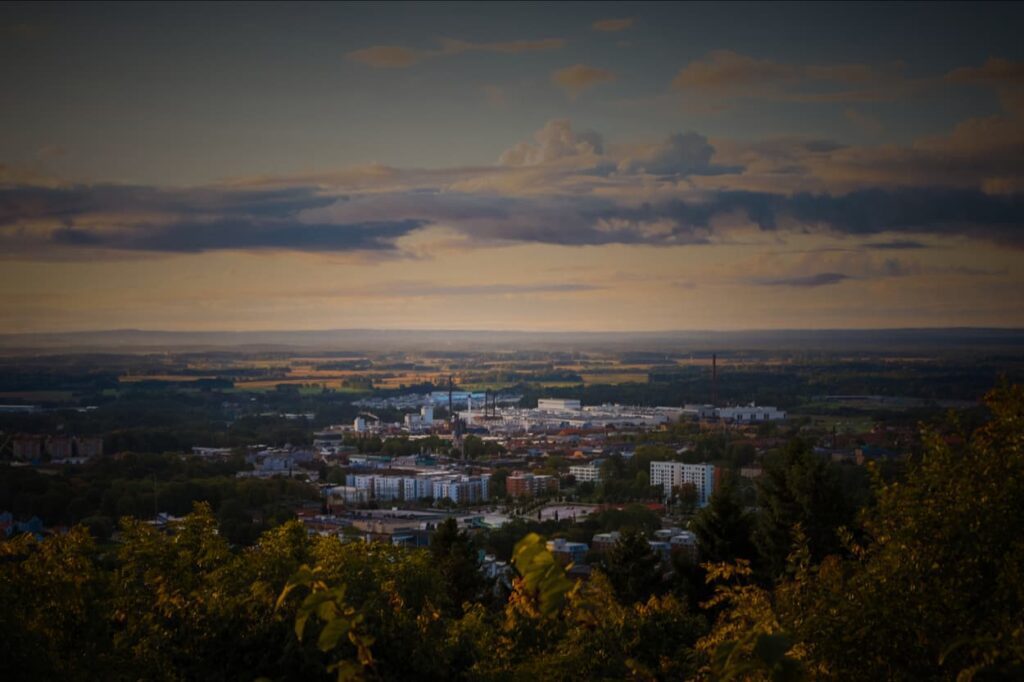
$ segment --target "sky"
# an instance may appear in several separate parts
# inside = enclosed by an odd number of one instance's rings
[[[111,4],[0,3],[0,333],[113,329],[236,330],[369,328],[612,331],[1024,326],[1024,4],[594,3]]]

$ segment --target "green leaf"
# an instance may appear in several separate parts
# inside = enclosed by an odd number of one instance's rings
[[[341,638],[348,633],[351,627],[351,623],[346,619],[342,618],[338,618],[327,623],[321,632],[318,640],[317,645],[320,650],[325,652],[333,649]]]

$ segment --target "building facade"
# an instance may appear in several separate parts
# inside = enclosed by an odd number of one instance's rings
[[[697,464],[689,464],[681,462],[650,462],[650,485],[655,486],[662,486],[665,499],[670,498],[673,494],[673,490],[686,484],[693,485],[697,492],[698,498],[698,506],[703,507],[707,505],[717,484],[717,472],[715,466],[707,463]]]

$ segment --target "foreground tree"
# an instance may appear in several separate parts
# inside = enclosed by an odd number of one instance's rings
[[[627,529],[622,532],[618,540],[606,553],[602,563],[602,567],[617,596],[622,603],[644,602],[661,587],[662,578],[659,559],[651,549],[645,536],[638,531]]]
[[[476,553],[466,532],[459,530],[456,520],[450,517],[440,524],[432,536],[430,543],[430,551],[446,583],[451,606],[460,610],[463,603],[473,601],[478,597],[484,586],[482,576],[479,570]]]
[[[787,557],[793,546],[792,528],[799,523],[806,533],[812,557],[817,561],[841,548],[837,530],[852,523],[855,511],[843,495],[838,476],[832,464],[813,454],[803,441],[795,439],[781,452],[765,460],[764,474],[757,484],[758,512],[753,539],[760,555],[760,563],[768,578],[777,578],[785,572]]]
[[[698,512],[691,526],[698,538],[702,561],[714,563],[733,561],[738,558],[751,560],[757,555],[751,540],[753,526],[751,517],[744,509],[739,499],[733,476],[727,476],[718,490],[714,492],[707,506]]]
[[[810,540],[798,526],[789,562],[792,577],[779,583],[772,594],[760,588],[733,587],[720,602],[730,604],[702,645],[711,658],[713,674],[720,676],[759,660],[751,632],[774,636],[776,662],[799,661],[806,673],[824,679],[957,680],[986,679],[1021,679],[1024,674],[1024,540],[1020,525],[1024,509],[1024,387],[1001,387],[986,396],[992,419],[973,433],[963,446],[953,447],[936,434],[926,434],[926,448],[920,460],[912,464],[904,481],[878,485],[876,506],[864,520],[865,541],[858,545],[847,535],[845,556],[832,555],[817,563],[810,549]]]

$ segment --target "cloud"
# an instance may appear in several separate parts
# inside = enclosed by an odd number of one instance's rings
[[[634,22],[634,18],[612,18],[596,21],[591,24],[591,29],[602,32],[617,32],[625,30],[631,27]]]
[[[851,147],[820,139],[783,138],[750,144],[708,139],[695,132],[674,134],[653,145],[606,144],[599,132],[576,132],[567,118],[550,121],[530,139],[503,152],[498,165],[447,169],[401,169],[378,165],[286,177],[243,179],[233,183],[189,188],[96,184],[34,183],[31,177],[11,173],[0,189],[0,251],[8,255],[68,253],[73,250],[179,252],[226,250],[276,250],[418,257],[441,237],[449,249],[528,243],[568,246],[627,244],[673,246],[730,243],[739,229],[755,240],[783,241],[787,235],[809,234],[859,237],[867,250],[915,249],[924,236],[955,237],[1024,249],[1024,194],[1013,183],[1022,178],[1017,150],[1021,149],[1005,116],[997,121],[968,121],[948,135],[919,141],[910,147]],[[848,270],[818,267],[799,276]],[[1008,183],[993,192],[993,179]],[[883,233],[890,242],[868,240]]]
[[[934,188],[858,191],[840,195],[806,193],[785,195],[757,192],[688,190],[685,198],[634,203],[596,194],[508,195],[441,190],[386,191],[347,195],[310,188],[239,191],[213,187],[187,190],[164,190],[150,187],[80,186],[64,189],[17,187],[0,190],[0,249],[9,255],[71,249],[181,253],[220,250],[285,250],[315,252],[359,252],[404,255],[402,240],[427,228],[445,228],[461,236],[460,248],[517,243],[532,243],[571,246],[616,244],[701,245],[729,239],[717,226],[722,219],[740,217],[765,232],[801,234],[811,232],[862,237],[879,234],[961,236],[1024,249],[1024,195],[994,196],[977,191]],[[913,248],[911,239],[873,245],[881,249]],[[895,266],[878,267],[891,277]]]
[[[551,74],[551,81],[563,89],[572,97],[576,97],[584,91],[601,83],[614,81],[617,77],[611,71],[582,64],[576,64],[556,71]]]
[[[168,190],[150,187],[106,185],[78,186],[59,188],[15,186],[0,189],[0,245],[10,254],[71,249],[183,253],[218,250],[373,251],[395,250],[394,241],[426,224],[416,220],[321,223],[301,221],[299,213],[335,204],[340,198],[320,196],[313,187],[246,191],[215,188]]]
[[[619,172],[642,173],[664,176],[683,176],[695,174],[715,174],[725,172],[737,172],[739,168],[725,168],[716,166],[711,163],[715,150],[706,137],[694,132],[671,135],[659,144],[651,146],[621,160],[618,165]]]
[[[702,59],[693,61],[677,73],[672,82],[673,87],[680,90],[692,90],[708,92],[732,92],[742,89],[761,89],[782,82],[792,82],[799,79],[799,69],[769,60],[761,60],[729,50],[717,50],[709,53]]]
[[[672,86],[675,90],[699,96],[720,99],[761,97],[802,102],[841,102],[890,100],[913,94],[934,83],[934,79],[910,80],[903,75],[904,65],[900,62],[878,65],[851,63],[808,65],[799,65],[757,58],[730,50],[715,50],[681,68],[673,79]]]
[[[946,76],[947,81],[955,83],[981,83],[993,86],[1024,86],[1024,62],[1017,62],[1003,58],[991,57],[981,67],[962,67],[949,72]]]
[[[867,242],[862,245],[864,248],[882,250],[912,250],[930,248],[925,244],[919,241],[905,240],[894,240],[885,242]]]
[[[438,285],[431,282],[400,282],[375,288],[367,295],[397,296],[402,298],[417,297],[482,296],[506,296],[532,294],[554,294],[588,292],[604,290],[605,287],[590,284],[570,283],[504,284],[456,285]]]
[[[857,130],[868,135],[875,136],[879,135],[883,131],[883,126],[880,120],[875,116],[851,108],[844,111],[844,116],[848,122],[852,124]]]
[[[818,287],[837,284],[852,278],[842,273],[827,272],[823,272],[812,275],[756,281],[755,283],[766,286],[782,286],[804,288]]]
[[[505,166],[534,166],[544,164],[571,157],[581,157],[592,158],[603,154],[603,140],[600,134],[593,131],[574,132],[568,119],[551,120],[540,130],[534,134],[534,142],[521,142],[501,154],[499,164]]]
[[[1005,109],[1019,116],[1024,116],[1024,62],[1017,62],[1003,58],[991,57],[981,67],[964,67],[953,70],[946,75],[945,80],[950,83],[955,84],[982,85],[995,88]]]
[[[981,190],[986,193],[1009,195],[1024,191],[1024,166],[1019,162],[1024,155],[1024,119],[1004,114],[968,119],[958,124],[948,133],[921,138],[910,143],[861,146],[835,144],[827,141],[816,142],[798,138],[778,138],[753,142],[716,140],[716,158],[721,164],[743,166],[743,173],[700,180],[700,186],[707,189],[720,188],[791,193],[805,191],[826,191],[834,194],[869,188],[944,187]]]
[[[391,45],[380,45],[359,49],[346,54],[346,58],[377,68],[405,68],[435,57],[473,52],[481,52],[513,54],[554,50],[564,47],[566,40],[559,38],[551,38],[536,40],[521,40],[501,42],[477,43],[441,37],[439,49],[430,50]]]

